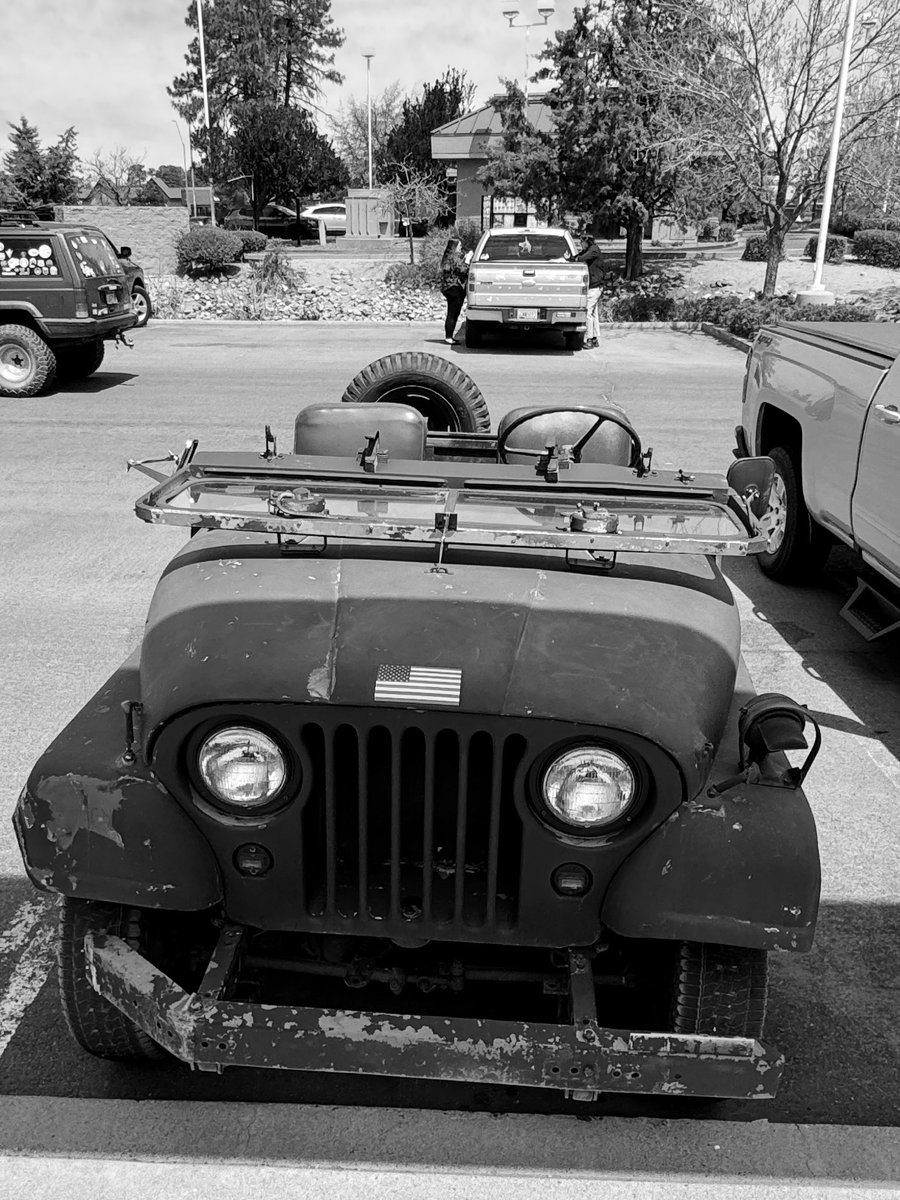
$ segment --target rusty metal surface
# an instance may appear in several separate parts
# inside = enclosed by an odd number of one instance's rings
[[[772,1099],[784,1070],[784,1057],[752,1039],[611,1030],[589,1020],[579,1026],[406,1015],[242,1003],[191,996],[119,938],[89,935],[85,945],[93,987],[181,1060],[208,1070],[233,1065],[543,1087],[566,1091],[591,1091]]]
[[[122,665],[49,746],[32,770],[14,813],[14,824],[28,875],[36,887],[78,897],[156,908],[197,910],[211,907],[222,897],[219,873],[208,842],[139,756],[129,759],[126,715],[121,705],[140,696],[136,653]]]
[[[803,951],[811,949],[817,918],[821,880],[816,825],[803,789],[775,789],[743,782],[720,795],[709,795],[709,784],[736,774],[739,753],[737,733],[738,709],[754,693],[748,672],[742,662],[728,724],[728,730],[710,774],[707,790],[681,806],[638,847],[616,874],[603,901],[602,918],[607,927],[627,937],[694,940],[770,950]]]

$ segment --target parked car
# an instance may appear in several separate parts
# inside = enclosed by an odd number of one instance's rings
[[[137,323],[130,282],[114,246],[100,229],[79,223],[42,222],[29,211],[0,211],[0,396],[30,397],[51,386],[57,375],[80,380],[94,373],[103,362],[105,340],[123,340],[123,333]]]
[[[756,696],[741,655],[739,617],[720,560],[761,550],[758,522],[773,478],[769,459],[733,463],[728,477],[659,469],[621,409],[553,403],[507,411],[494,434],[484,431],[485,403],[473,381],[446,359],[406,352],[372,362],[347,388],[358,402],[305,406],[297,416],[292,451],[278,452],[272,435],[243,452],[200,452],[192,439],[167,475],[150,461],[130,463],[153,481],[136,515],[195,534],[164,569],[151,602],[141,644],[39,758],[13,817],[29,879],[61,899],[58,945],[61,998],[73,1036],[89,1052],[114,1060],[168,1054],[209,1072],[236,1065],[544,1087],[586,1102],[607,1091],[765,1099],[775,1094],[785,1058],[763,1042],[768,952],[808,950],[818,914],[819,863],[814,820],[801,786],[819,741],[813,716],[784,695]],[[473,432],[427,429],[467,407]],[[783,752],[805,748],[809,729],[816,738],[804,762],[790,768]]]
[[[738,455],[767,454],[775,461],[776,472],[772,506],[767,516],[767,547],[757,560],[763,572],[782,582],[807,582],[836,542],[853,547],[883,582],[863,578],[841,613],[868,639],[900,629],[900,365],[900,326],[886,322],[803,322],[762,328],[749,354],[743,390],[742,423],[737,429]]]
[[[258,219],[258,230],[269,237],[287,239],[296,239],[298,235],[303,236],[304,222],[298,223],[295,210],[281,204],[273,202],[264,206]],[[226,228],[235,230],[254,229],[254,212],[248,208],[241,208],[228,213],[224,223]]]
[[[561,331],[568,350],[579,350],[583,347],[587,321],[588,270],[584,264],[564,260],[577,254],[575,243],[567,229],[519,229],[493,229],[486,231],[476,246],[469,271],[465,331],[465,344],[470,347],[480,346],[486,333],[503,329],[527,332],[537,329]]]
[[[116,252],[117,257],[124,270],[131,294],[133,306],[137,317],[134,328],[141,328],[147,325],[152,315],[152,305],[148,289],[145,282],[143,269],[131,257],[131,247],[123,245]]]
[[[323,202],[308,206],[301,210],[300,216],[302,220],[309,223],[307,227],[312,229],[315,236],[318,236],[318,225],[320,221],[324,221],[326,234],[342,234],[346,232],[347,223],[346,204],[338,202]]]

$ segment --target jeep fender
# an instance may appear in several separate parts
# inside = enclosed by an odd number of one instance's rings
[[[632,938],[697,941],[772,950],[805,951],[812,946],[819,901],[820,868],[815,821],[803,790],[741,784],[719,796],[710,797],[705,789],[683,804],[635,850],[617,871],[606,893],[602,909],[602,922],[616,933]],[[742,662],[735,698],[720,749],[706,786],[738,773],[737,718],[739,708],[754,694]]]
[[[0,301],[0,325],[14,323],[27,325],[33,328],[45,338],[50,337],[46,322],[39,309],[34,305],[24,301],[18,300],[14,302]]]
[[[28,876],[37,888],[73,897],[151,908],[197,911],[219,903],[222,891],[217,865],[208,843],[189,817],[138,756],[135,762],[126,762],[126,726],[122,703],[139,697],[138,652],[134,653],[75,717],[39,759],[18,801],[13,820]]]

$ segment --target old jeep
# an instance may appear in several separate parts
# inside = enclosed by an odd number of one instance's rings
[[[31,397],[52,385],[57,375],[73,380],[87,378],[99,368],[104,358],[104,340],[125,341],[123,332],[138,323],[130,285],[115,249],[102,231],[91,226],[40,221],[31,211],[0,211],[0,397]]]
[[[182,526],[193,535],[165,569],[151,602],[142,644],[43,754],[18,801],[14,822],[30,880],[60,897],[59,958],[62,1003],[74,1038],[91,1053],[113,1059],[168,1053],[204,1071],[239,1065],[539,1086],[588,1100],[608,1091],[765,1099],[775,1094],[784,1059],[762,1043],[768,952],[809,949],[818,912],[819,866],[815,826],[801,783],[820,742],[807,711],[783,695],[756,696],[741,657],[738,612],[719,565],[723,556],[759,553],[773,466],[768,458],[733,463],[728,477],[659,470],[620,409],[553,406],[509,412],[494,433],[433,432],[411,404],[313,404],[297,416],[292,452],[280,453],[269,429],[256,450],[201,453],[192,440],[168,473],[142,461],[155,485],[135,505],[142,521]]]

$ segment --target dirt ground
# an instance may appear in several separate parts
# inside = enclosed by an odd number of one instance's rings
[[[691,297],[713,294],[720,289],[748,296],[762,289],[766,264],[732,259],[699,261],[691,264],[679,263],[666,269],[670,277],[682,276],[682,294]],[[825,287],[840,299],[857,299],[882,289],[900,287],[900,271],[860,264],[853,260],[835,265],[825,265],[823,279]],[[814,266],[809,260],[797,256],[786,259],[780,266],[776,286],[776,294],[792,293],[812,285]]]

